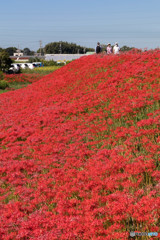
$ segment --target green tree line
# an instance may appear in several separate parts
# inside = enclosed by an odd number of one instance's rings
[[[44,48],[39,49],[36,51],[37,53],[41,53],[42,55],[47,54],[60,54],[58,53],[67,54],[74,54],[78,53],[82,54],[88,52],[92,52],[96,50],[94,48],[90,48],[78,45],[74,43],[69,43],[64,41],[60,41],[58,42],[53,42],[46,44]],[[13,56],[17,49],[16,47],[9,47],[5,49],[4,49],[0,47],[0,52],[4,51],[4,50],[10,55],[8,56]],[[21,50],[24,54],[25,55],[29,56],[33,56],[35,52],[29,49],[30,48],[26,47],[22,50]],[[122,48],[121,46],[121,51],[128,51],[132,49],[133,49],[133,47],[123,46]],[[107,49],[105,44],[101,44],[103,50]]]
[[[70,43],[61,41],[57,42],[52,42],[45,45],[45,47],[37,50],[37,53],[46,54],[56,54],[60,53],[67,54],[74,54],[78,53],[82,54],[87,52],[90,51],[94,51],[94,49],[93,48],[89,48],[78,45],[74,43]],[[15,47],[9,47],[5,49],[1,48],[0,47],[0,51],[1,53],[4,49],[9,55],[9,56],[13,56],[14,54],[18,49]],[[29,56],[34,55],[34,51],[33,51],[26,47],[22,50],[21,50],[24,54]]]
[[[58,41],[60,42],[53,42],[49,43],[44,47],[43,52],[46,54],[60,54],[58,53],[67,54],[74,54],[78,53],[83,54],[90,51],[94,51],[94,49],[92,48],[87,48],[83,46],[78,45],[74,43],[70,43],[62,41]],[[39,50],[36,52],[40,52],[40,48]]]

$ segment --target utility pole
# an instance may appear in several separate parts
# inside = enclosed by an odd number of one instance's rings
[[[61,55],[62,53],[62,43],[60,41],[60,51],[59,49]]]
[[[39,41],[40,45],[40,57],[42,54],[42,41],[41,40]]]

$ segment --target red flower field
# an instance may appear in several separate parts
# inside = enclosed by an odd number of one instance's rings
[[[28,74],[22,73],[20,74],[6,74],[4,77],[5,80],[10,83],[11,82],[19,82],[21,83],[26,82],[31,83],[35,82],[41,78],[41,75],[37,73]]]
[[[40,240],[53,240],[64,239],[75,240],[104,239],[108,240],[117,239],[128,240],[130,231],[147,232],[159,232],[160,216],[160,164],[159,160],[160,148],[160,50],[142,52],[132,52],[115,56],[109,56],[95,55],[83,57],[74,61],[51,74],[47,75],[40,80],[22,89],[1,94],[0,99],[0,230],[0,240],[25,240],[29,239]]]

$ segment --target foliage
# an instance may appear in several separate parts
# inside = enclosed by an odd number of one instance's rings
[[[107,45],[105,44],[101,44],[102,51],[106,51]]]
[[[56,61],[52,60],[42,60],[43,65],[46,66],[57,66],[58,65]]]
[[[3,90],[7,88],[8,86],[9,88],[9,86],[8,82],[4,80],[0,80],[0,89],[4,89]]]
[[[128,240],[130,231],[147,232],[158,232],[159,225],[160,187],[160,164],[159,160],[160,128],[160,51],[148,51],[146,52],[129,52],[118,55],[105,56],[96,54],[80,58],[35,82],[27,88],[0,95],[0,148],[1,152],[0,159],[0,214],[1,218],[0,235],[2,240],[11,239],[43,239],[47,240],[54,239],[71,239]]]
[[[0,80],[3,80],[4,79],[4,75],[2,71],[0,71]]]
[[[69,54],[84,53],[88,51],[94,51],[94,49],[90,48],[86,48],[81,46],[74,43],[62,42],[61,40],[60,42],[56,42],[48,43],[44,48],[44,52],[47,54],[57,54],[61,53],[65,54]]]
[[[125,45],[119,49],[122,51],[120,52],[124,52],[129,51],[135,49],[133,47],[129,47]]]
[[[42,62],[43,59],[38,57],[30,57],[28,61],[29,62],[31,63],[36,62]]]
[[[37,53],[41,53],[42,57],[45,53],[43,48],[39,48],[37,51]]]
[[[9,47],[4,50],[8,53],[9,56],[13,56],[17,49],[16,47]]]
[[[28,48],[24,48],[23,50],[23,54],[29,56],[34,54],[35,53]]]
[[[1,53],[0,51],[0,71],[7,72],[9,69],[12,62],[12,61],[9,57],[8,53],[6,51],[2,51]]]

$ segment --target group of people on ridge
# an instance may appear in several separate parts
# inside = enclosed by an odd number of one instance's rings
[[[116,42],[114,46],[113,45],[113,50],[111,45],[112,44],[108,43],[106,49],[105,50],[108,55],[113,54],[111,53],[115,54],[119,54],[120,50],[120,48],[117,42]],[[98,54],[102,52],[102,48],[99,42],[98,41],[96,48],[96,53]]]

